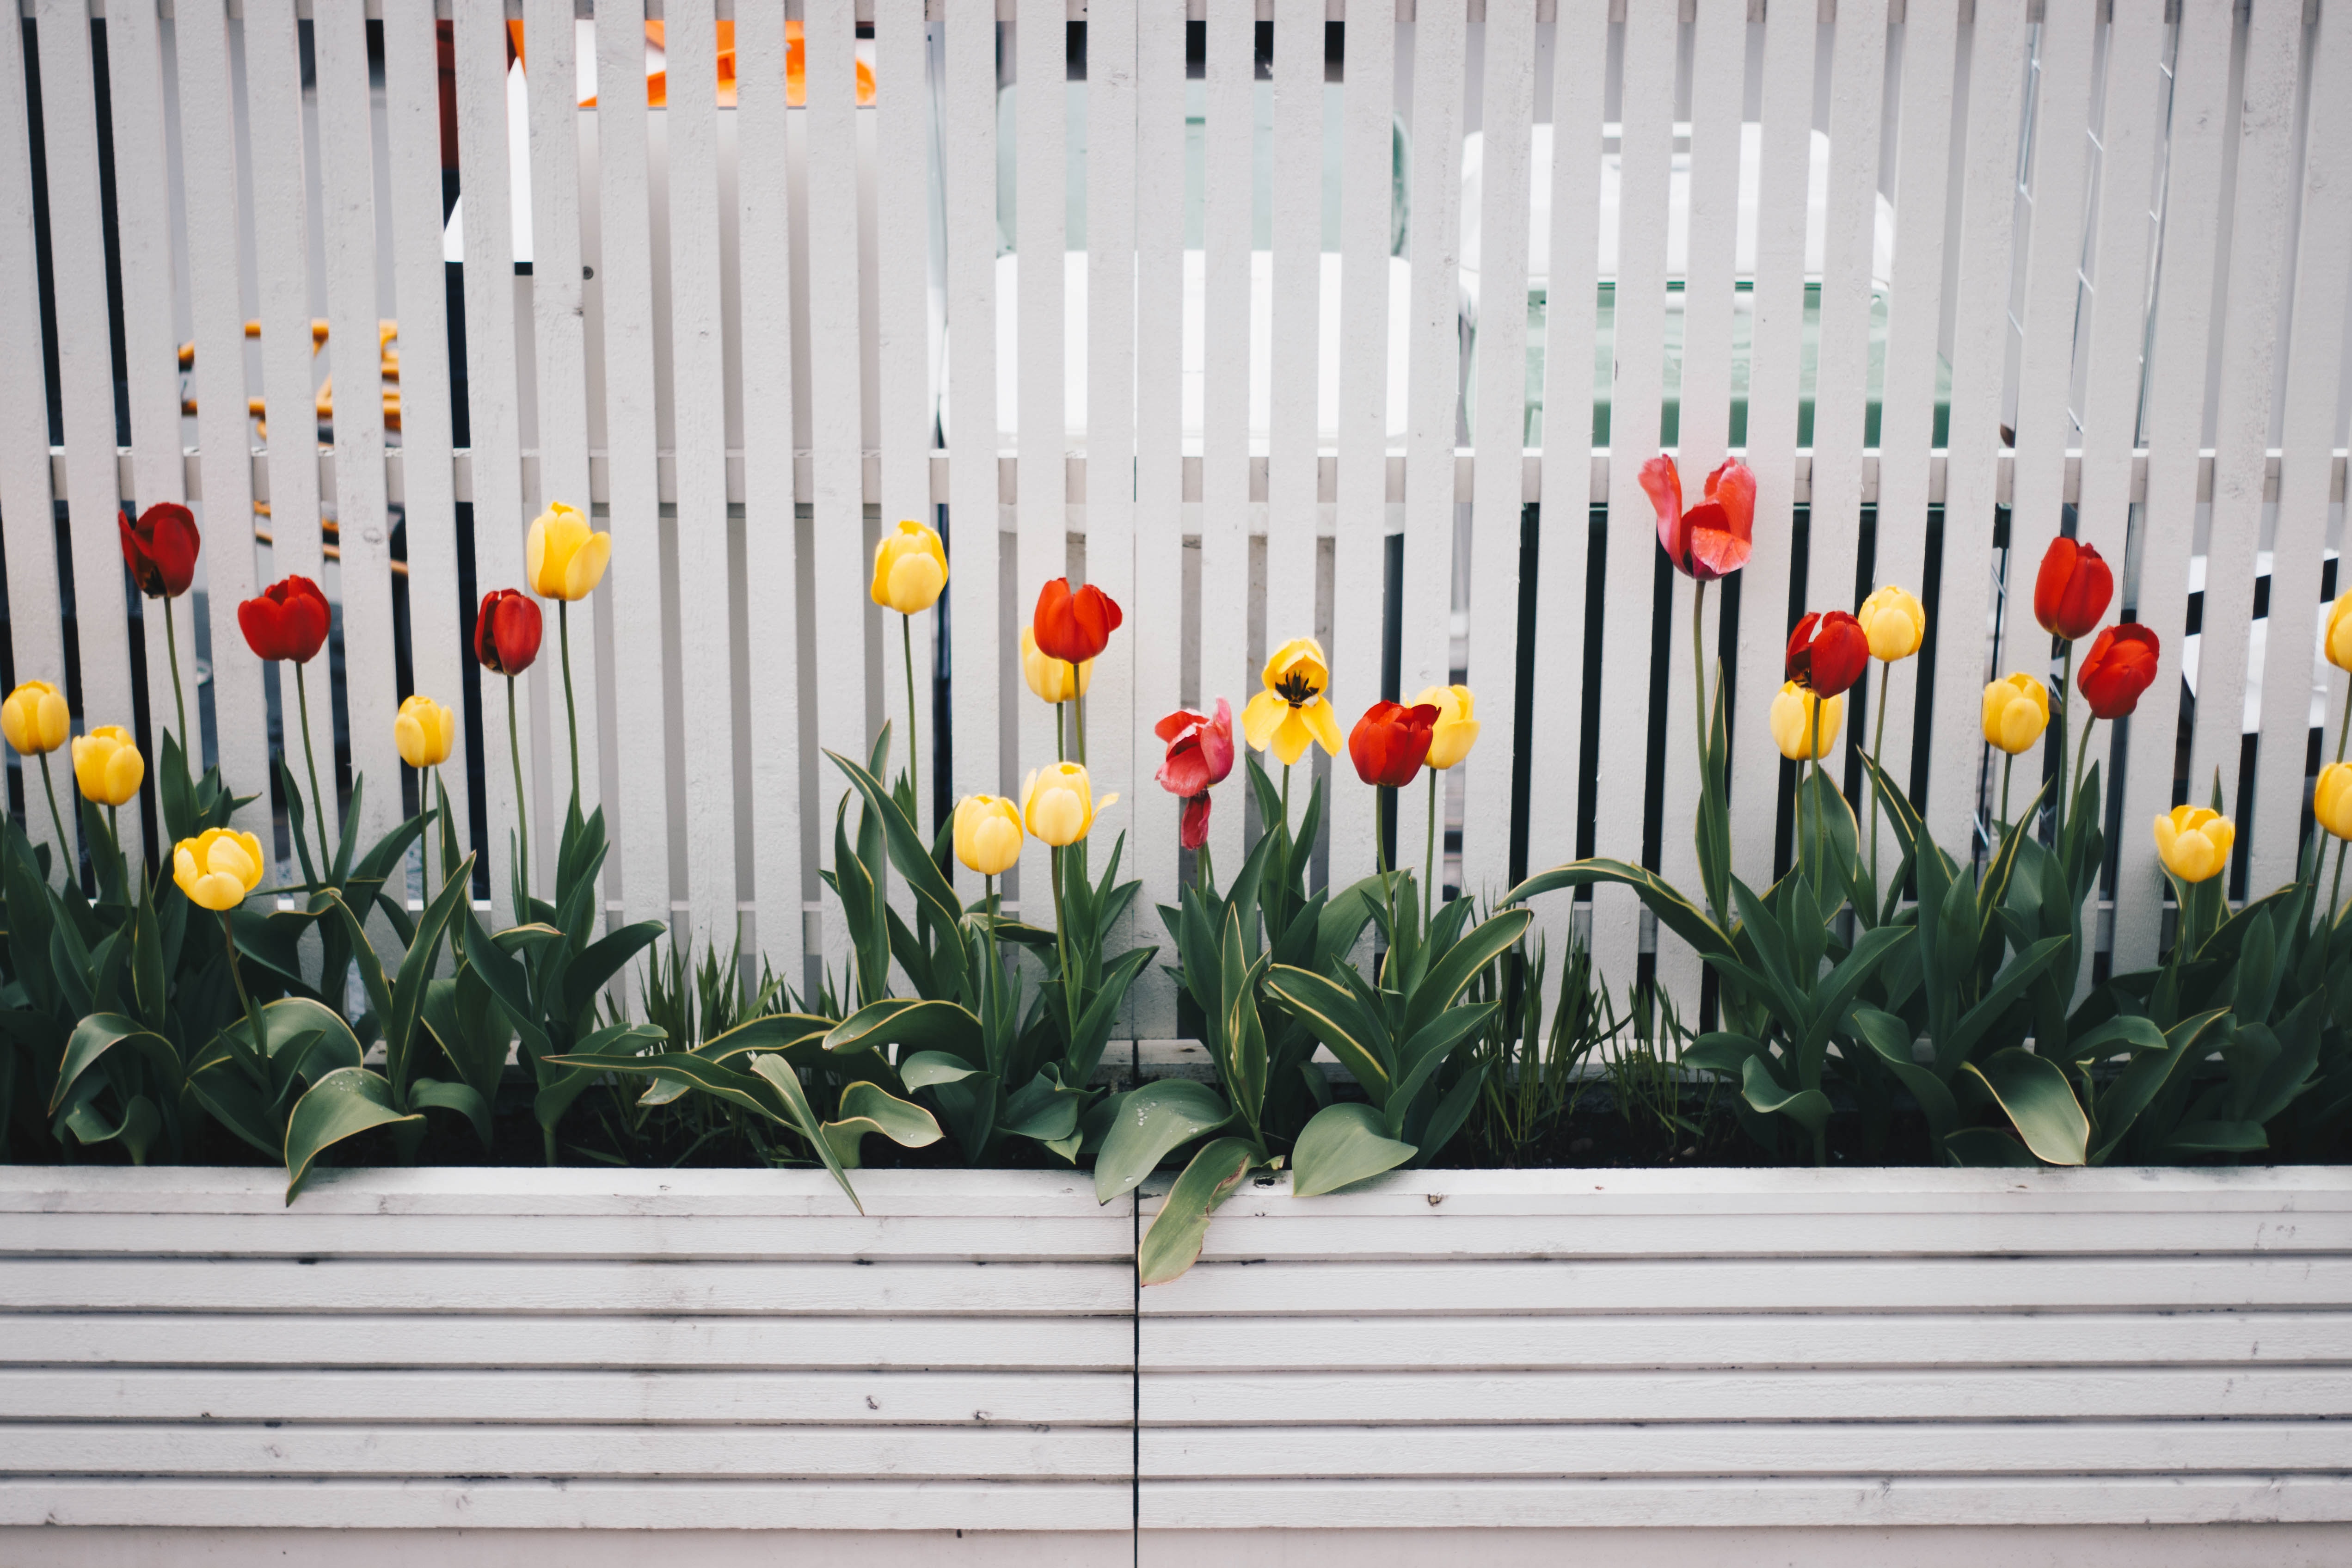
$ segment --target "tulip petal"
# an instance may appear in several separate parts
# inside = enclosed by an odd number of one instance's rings
[[[1252,749],[1263,751],[1267,749],[1277,729],[1285,723],[1289,714],[1289,706],[1271,691],[1262,691],[1253,697],[1245,706],[1242,717],[1244,738]]]
[[[565,568],[562,598],[575,602],[583,598],[598,585],[606,568],[611,550],[610,532],[598,531],[591,534],[572,554]]]
[[[1345,740],[1334,709],[1328,699],[1319,698],[1297,710],[1305,728],[1330,756],[1337,757],[1344,747]]]

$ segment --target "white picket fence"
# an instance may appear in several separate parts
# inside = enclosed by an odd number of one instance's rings
[[[1404,696],[1456,674],[1475,688],[1486,733],[1450,793],[1461,886],[1484,896],[1580,850],[1579,787],[1591,778],[1592,851],[1638,858],[1654,805],[1662,868],[1694,879],[1689,583],[1673,583],[1661,710],[1651,681],[1659,554],[1636,475],[1671,410],[1687,484],[1738,444],[1760,479],[1755,559],[1738,579],[1733,816],[1738,873],[1771,875],[1782,766],[1760,720],[1793,607],[1850,607],[1862,580],[1935,586],[1936,658],[1894,671],[1887,752],[1907,765],[1920,725],[1928,820],[1947,845],[1964,842],[1979,803],[1978,691],[1993,671],[2048,662],[2030,616],[1995,615],[2063,524],[2129,568],[2121,599],[2163,637],[2163,673],[2106,763],[2121,779],[2113,962],[2149,962],[2162,913],[2146,821],[2174,800],[2184,630],[2203,592],[2188,790],[2252,778],[2248,887],[2285,879],[2303,821],[2325,555],[2340,505],[2352,165],[2352,12],[2325,0],[23,0],[26,27],[0,30],[0,479],[14,678],[74,676],[85,726],[170,711],[163,637],[116,611],[115,508],[187,498],[204,523],[209,679],[190,695],[234,784],[262,787],[268,673],[240,646],[235,603],[287,571],[323,576],[341,606],[340,710],[371,837],[400,815],[392,732],[403,603],[415,690],[460,697],[473,591],[520,581],[525,525],[547,500],[589,500],[615,539],[609,584],[577,615],[590,796],[614,822],[609,909],[780,953],[842,949],[817,878],[843,784],[820,751],[862,752],[880,718],[907,722],[899,635],[865,596],[870,542],[884,521],[925,516],[951,534],[950,615],[916,624],[918,672],[947,678],[947,735],[920,693],[923,768],[951,746],[950,792],[1008,792],[1053,749],[1052,717],[1022,689],[1013,637],[1042,580],[1073,570],[1127,606],[1089,699],[1090,758],[1150,905],[1174,896],[1176,803],[1152,786],[1154,719],[1182,702],[1246,700],[1266,647],[1305,632],[1326,638],[1344,721],[1381,694],[1385,654]],[[532,819],[551,828],[565,769],[552,627],[523,713]],[[492,861],[515,819],[503,686],[486,679],[474,707]],[[1374,804],[1341,763],[1328,822],[1334,884],[1372,868]],[[1648,939],[1632,899],[1603,889],[1588,926],[1601,973],[1623,984]],[[380,319],[400,322],[397,437],[370,395]],[[1137,1033],[1173,1032],[1172,994],[1158,976],[1138,992]],[[328,373],[336,389],[331,447],[295,439]],[[1228,784],[1211,844],[1236,866],[1246,815]],[[1660,977],[1694,994],[1696,956],[1659,938]],[[58,427],[45,386],[44,287],[53,298]],[[1397,833],[1411,859],[1424,819],[1409,792]],[[467,384],[466,446],[454,445],[453,369]],[[463,357],[451,364],[447,300],[463,300]],[[248,395],[281,439],[257,447]]]

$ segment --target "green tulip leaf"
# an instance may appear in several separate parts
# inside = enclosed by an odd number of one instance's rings
[[[1223,1099],[1206,1085],[1180,1078],[1152,1081],[1118,1098],[1116,1113],[1104,1132],[1093,1172],[1097,1202],[1105,1202],[1138,1185],[1173,1150],[1224,1125],[1232,1118]]]
[[[1703,953],[1713,953],[1730,960],[1738,956],[1729,937],[1696,905],[1655,873],[1642,867],[1612,859],[1595,858],[1568,864],[1534,875],[1509,891],[1502,901],[1506,906],[1518,903],[1548,891],[1603,884],[1628,886],[1669,930]]]
[[[906,998],[890,998],[866,1005],[831,1028],[824,1037],[824,1048],[831,1053],[872,1048],[890,1044],[919,1050],[944,1050],[978,1066],[986,1060],[980,1021],[969,1011],[955,1003]]]
[[[173,1098],[180,1092],[182,1074],[178,1055],[166,1038],[143,1027],[136,1020],[120,1015],[100,1013],[83,1018],[69,1037],[52,1094],[47,1114],[56,1115],[80,1076],[117,1045],[125,1045],[145,1062]]]
[[[1251,1144],[1240,1138],[1221,1138],[1213,1141],[1197,1152],[1176,1181],[1138,1247],[1139,1281],[1145,1286],[1171,1282],[1189,1269],[1200,1255],[1211,1216],[1248,1173],[1254,1162]]]
[[[898,1068],[901,1080],[909,1090],[958,1081],[974,1076],[980,1072],[962,1058],[946,1051],[915,1051],[901,1058]]]
[[[1389,1137],[1381,1118],[1368,1103],[1342,1102],[1325,1107],[1309,1121],[1295,1143],[1293,1194],[1301,1197],[1319,1195],[1387,1172],[1415,1157],[1417,1146]]]
[[[1946,1136],[1943,1147],[1957,1163],[1969,1167],[2042,1168],[2041,1162],[2018,1140],[2003,1130],[1989,1127],[1973,1127],[1956,1130]]]
[[[489,1105],[479,1093],[467,1084],[446,1082],[429,1078],[420,1078],[410,1086],[408,1099],[413,1109],[447,1109],[464,1115],[471,1121],[484,1147],[488,1148],[493,1141]]]
[[[342,1068],[325,1075],[297,1101],[288,1123],[284,1158],[289,1179],[285,1200],[289,1206],[309,1178],[319,1155],[331,1145],[375,1127],[399,1123],[423,1124],[421,1113],[402,1114],[394,1106],[391,1086],[383,1077],[361,1068]]]
[[[859,1147],[863,1136],[877,1132],[904,1147],[922,1147],[937,1142],[943,1134],[930,1112],[908,1101],[896,1098],[874,1083],[863,1080],[847,1085],[840,1097],[840,1119],[823,1125],[822,1131],[844,1168],[856,1168],[860,1164]]]
[[[1784,1114],[1810,1133],[1818,1137],[1824,1129],[1832,1107],[1827,1097],[1818,1089],[1787,1089],[1774,1077],[1761,1056],[1752,1056],[1743,1063],[1742,1094],[1747,1105],[1762,1114]]]
[[[1982,1080],[2028,1148],[2045,1163],[2071,1166],[2087,1163],[2090,1124],[2062,1068],[2056,1063],[2013,1046],[1993,1054],[1981,1063],[1968,1063],[1963,1070]]]

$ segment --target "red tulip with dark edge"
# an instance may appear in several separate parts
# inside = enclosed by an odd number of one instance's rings
[[[189,508],[176,503],[163,502],[148,507],[134,523],[127,512],[119,512],[118,521],[122,553],[140,592],[147,597],[175,598],[190,588],[201,546],[201,536]]]
[[[512,676],[521,673],[535,660],[542,637],[542,616],[536,602],[514,589],[503,589],[486,594],[480,605],[474,637],[474,652],[484,668],[495,673]]]

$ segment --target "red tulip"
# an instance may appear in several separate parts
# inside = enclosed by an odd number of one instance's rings
[[[2049,633],[2069,641],[2079,639],[2098,625],[2113,597],[2114,583],[2112,573],[2095,547],[2063,536],[2053,540],[2039,569],[2034,592],[2034,611],[2038,623]]]
[[[332,612],[322,592],[313,581],[299,575],[290,575],[238,605],[238,625],[254,654],[266,660],[290,660],[302,665],[317,655],[328,637]]]
[[[540,648],[543,622],[538,604],[515,589],[501,589],[485,595],[479,608],[474,639],[475,655],[487,670],[510,677],[521,673],[533,662]]]
[[[149,597],[177,597],[190,588],[202,541],[190,509],[175,503],[163,502],[148,507],[134,523],[126,512],[118,512],[119,529],[123,557],[141,593]]]
[[[2130,714],[2157,677],[2160,641],[2150,628],[2137,623],[2124,623],[2103,629],[2079,668],[2078,683],[2095,716],[2110,721]]]
[[[1183,849],[1199,850],[1207,839],[1213,798],[1206,791],[1185,798],[1180,817],[1180,845]]]
[[[1409,708],[1392,701],[1380,701],[1368,708],[1349,736],[1349,752],[1362,782],[1377,786],[1400,787],[1412,782],[1426,760],[1439,710],[1434,705],[1423,704]]]
[[[1048,581],[1040,591],[1033,618],[1033,634],[1038,649],[1052,658],[1077,665],[1097,658],[1107,645],[1109,634],[1122,624],[1123,615],[1115,601],[1091,584],[1073,591],[1066,576]]]
[[[1155,733],[1169,743],[1167,752],[1155,778],[1170,793],[1187,797],[1198,795],[1227,777],[1235,758],[1230,706],[1222,697],[1216,703],[1215,717],[1181,709],[1164,717],[1155,727]]]
[[[1674,459],[1661,454],[1644,464],[1638,478],[1656,510],[1661,544],[1677,571],[1701,581],[1715,580],[1742,568],[1749,558],[1757,485],[1753,472],[1736,459],[1727,459],[1706,477],[1702,503],[1684,512],[1679,475]]]
[[[1824,614],[1808,613],[1793,630],[1787,649],[1786,678],[1824,700],[1846,692],[1860,679],[1872,657],[1868,637],[1854,616],[1840,610]]]

